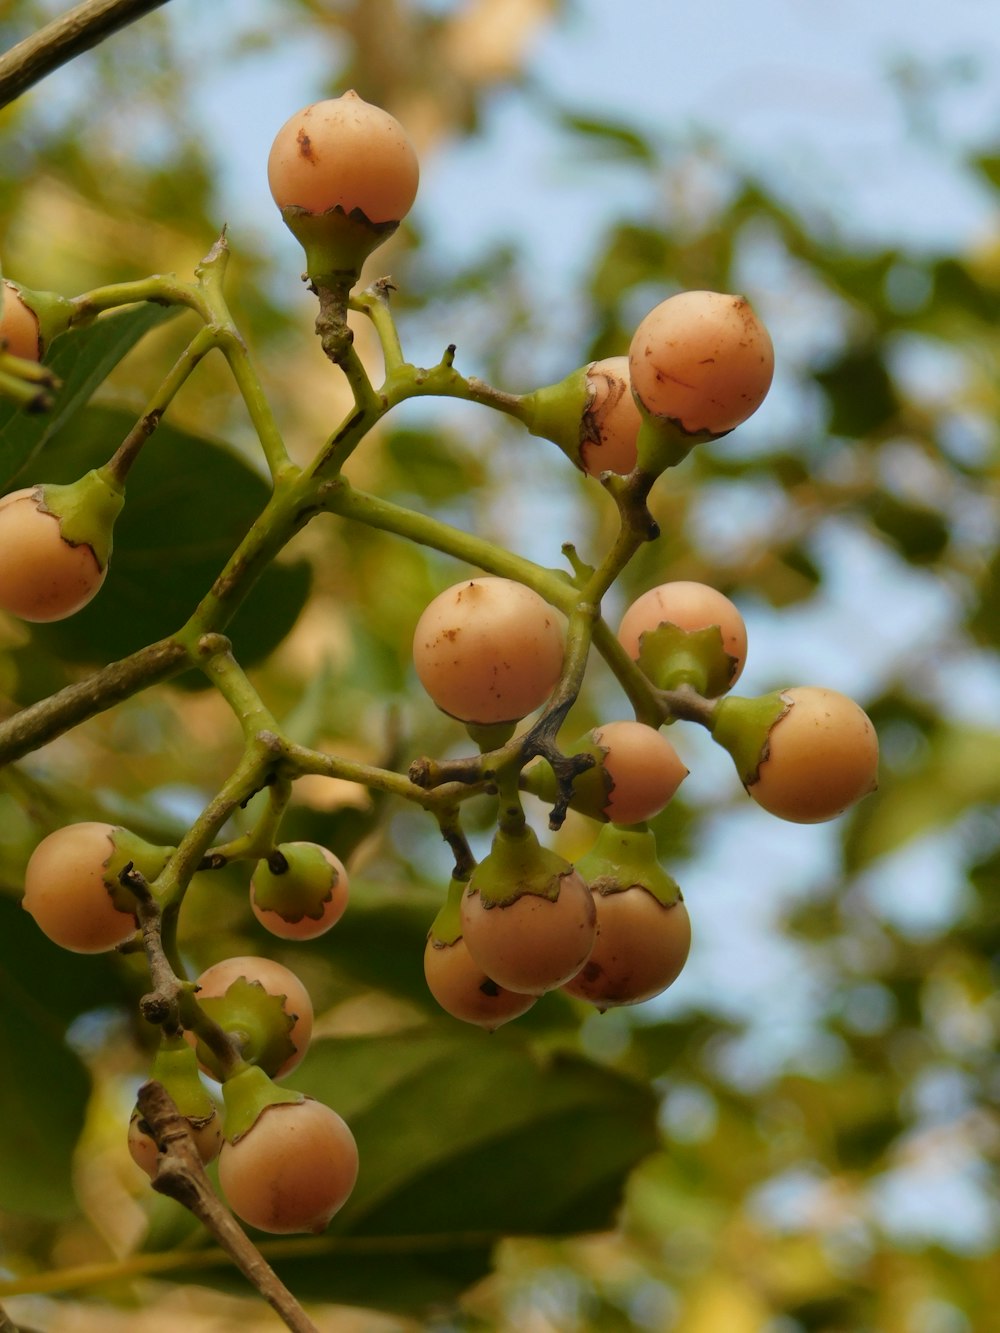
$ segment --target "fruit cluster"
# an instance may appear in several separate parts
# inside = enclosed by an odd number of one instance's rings
[[[152,1073],[171,1095],[179,1112],[188,1120],[203,1162],[219,1159],[220,1183],[233,1211],[249,1224],[268,1232],[322,1230],[351,1193],[358,1171],[357,1149],[347,1125],[331,1108],[274,1085],[297,1066],[310,1046],[314,1011],[306,988],[291,970],[265,957],[233,957],[209,967],[193,983],[198,1005],[180,1013],[188,1027],[165,1025]],[[26,867],[22,904],[52,941],[73,952],[98,953],[125,945],[138,931],[143,906],[130,886],[137,872],[147,884],[155,881],[176,849],[153,846],[126,829],[106,823],[86,822],[58,828],[37,846]],[[340,859],[316,844],[298,842],[280,846],[254,869],[249,904],[260,923],[278,938],[313,939],[334,926],[347,906],[349,882]],[[136,1163],[155,1178],[161,1151],[137,1108],[129,1125],[128,1146]],[[198,1073],[223,1081],[224,1124]]]
[[[499,829],[492,848],[464,883],[456,880],[431,930],[425,955],[425,973],[430,990],[448,1013],[492,1029],[526,1011],[540,994],[558,987],[600,1008],[640,1002],[660,993],[678,977],[688,954],[691,928],[680,890],[657,862],[655,842],[645,823],[665,808],[688,772],[673,745],[657,728],[641,721],[618,719],[593,728],[569,747],[570,755],[588,755],[593,762],[569,782],[567,806],[605,824],[592,849],[575,867],[541,846],[526,825]],[[709,586],[680,580],[651,589],[629,606],[618,629],[617,641],[660,693],[706,706],[701,718],[733,757],[748,793],[762,808],[787,820],[809,823],[833,818],[875,788],[879,750],[873,726],[857,704],[829,688],[795,687],[755,699],[723,697],[741,674],[747,654],[746,626],[733,602]],[[477,578],[454,586],[432,602],[418,622],[413,645],[417,675],[438,707],[476,730],[485,722],[517,721],[547,700],[562,670],[563,634],[552,609],[517,583],[499,578]],[[552,803],[559,795],[556,768],[541,757],[521,769],[520,787]]]
[[[747,630],[733,601],[701,583],[672,581],[650,589],[629,606],[615,635],[600,617],[602,599],[636,549],[656,535],[645,501],[656,479],[698,443],[731,432],[758,408],[770,386],[774,358],[769,336],[744,297],[689,291],[663,300],[637,327],[628,354],[588,364],[561,382],[525,395],[500,394],[457,374],[450,353],[431,371],[406,365],[388,321],[386,287],[351,298],[365,257],[396,228],[414,200],[419,172],[413,147],[394,118],[351,93],[298,112],[277,134],[267,167],[271,189],[285,221],[306,249],[307,278],[319,299],[321,344],[353,386],[357,407],[309,470],[296,470],[267,429],[260,433],[276,487],[268,512],[226,566],[227,606],[209,600],[175,640],[231,704],[247,734],[245,790],[211,804],[177,848],[153,846],[123,828],[98,821],[68,825],[42,840],[26,865],[23,905],[55,944],[87,954],[142,943],[157,990],[143,1012],[162,1029],[152,1074],[170,1093],[206,1162],[218,1154],[221,1189],[239,1217],[265,1231],[321,1230],[350,1195],[359,1168],[352,1132],[332,1109],[276,1084],[303,1059],[314,1019],[309,995],[293,972],[263,957],[227,958],[187,981],[160,927],[175,920],[192,873],[240,860],[252,863],[248,907],[262,926],[280,939],[310,941],[335,926],[347,907],[349,873],[332,851],[312,843],[277,840],[293,781],[307,772],[325,772],[417,801],[437,818],[456,860],[446,899],[430,928],[424,958],[427,987],[448,1014],[492,1030],[558,988],[601,1009],[646,1001],[676,980],[689,953],[691,925],[679,887],[660,864],[649,822],[668,806],[688,771],[662,728],[679,720],[702,724],[731,755],[750,798],[781,818],[808,823],[833,818],[874,788],[878,754],[872,724],[858,706],[831,689],[794,687],[751,699],[730,695],[747,659]],[[412,639],[415,674],[437,707],[466,726],[479,752],[465,760],[416,762],[407,777],[292,746],[240,670],[222,633],[246,570],[259,566],[263,531],[274,553],[298,531],[304,515],[325,509],[412,536],[487,570],[440,593],[421,614]],[[621,532],[610,554],[594,569],[571,553],[572,574],[554,573],[431,519],[383,506],[375,516],[337,474],[348,453],[396,401],[430,392],[470,399],[512,414],[602,484],[618,506]],[[139,437],[71,486],[29,486],[0,499],[0,608],[38,622],[71,615],[99,591]],[[39,356],[47,339],[72,329],[76,314],[94,307],[51,298],[38,320],[29,295],[7,287],[0,342],[24,360]],[[601,653],[622,685],[633,712],[563,739],[592,647]],[[548,803],[554,829],[570,808],[595,822],[595,845],[574,865],[542,843],[525,818],[524,793]],[[375,394],[352,346],[345,315],[349,304],[373,318],[391,372],[391,387]],[[467,795],[496,796],[496,833],[488,854],[475,859],[456,813]],[[269,806],[252,831],[228,845],[214,842],[229,813],[267,787]],[[226,326],[210,293],[160,280],[159,297],[200,311],[210,329]],[[157,1172],[163,1146],[137,1111],[128,1130],[132,1155],[149,1174]],[[223,1120],[203,1080],[222,1082]],[[153,429],[177,384],[145,419]]]

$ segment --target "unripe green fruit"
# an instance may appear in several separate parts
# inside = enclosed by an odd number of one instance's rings
[[[738,609],[727,597],[708,585],[690,581],[671,581],[649,590],[632,603],[621,620],[617,636],[625,651],[642,666],[645,673],[662,690],[689,684],[707,697],[716,697],[732,687],[741,674],[747,655],[747,630]]]
[[[267,167],[270,189],[286,223],[306,249],[308,275],[318,283],[333,275],[359,272],[366,256],[394,231],[415,200],[419,178],[419,165],[413,145],[397,120],[382,109],[366,102],[351,90],[340,97],[317,102],[296,113],[280,128],[271,148]]]
[[[42,348],[38,317],[24,300],[18,287],[9,281],[3,281],[3,303],[0,312],[0,349],[25,360],[38,361],[42,354]]]
[[[822,822],[836,817],[877,787],[879,750],[877,736],[870,720],[857,703],[840,693],[820,687],[794,687],[757,699],[729,698],[718,704],[713,722],[713,737],[731,753],[748,794],[765,810],[789,821],[804,823]]]
[[[349,893],[349,880],[342,862],[327,849],[311,842],[294,842],[281,845],[271,859],[258,862],[251,883],[251,906],[256,917],[265,928],[279,938],[304,940],[318,937],[334,926],[346,910]]]
[[[706,291],[689,291],[673,296],[656,307],[640,322],[630,345],[629,364],[632,389],[647,414],[677,424],[685,433],[703,438],[726,434],[749,417],[763,401],[773,377],[774,357],[770,337],[744,297]]]
[[[121,827],[102,822],[86,821],[62,827],[47,836],[35,849],[26,868],[22,905],[34,918],[41,930],[54,942],[67,950],[80,953],[108,952],[132,937],[137,927],[134,897],[119,883],[119,875],[130,861],[150,881],[157,877],[172,849],[154,847]]]
[[[246,1224],[270,1233],[321,1232],[348,1199],[356,1183],[359,1166],[357,1146],[349,1127],[337,1113],[321,1102],[306,1098],[265,1106],[249,1129],[231,1142],[228,1132],[219,1157],[219,1183],[230,1207]]]
[[[313,1026],[313,1006],[303,983],[287,968],[269,958],[242,956],[224,960],[206,969],[197,980],[197,1000],[209,1016],[235,1039],[245,1061],[257,1066],[272,1078],[282,1078],[299,1064],[308,1048]],[[199,1060],[207,1073],[217,1078],[223,1073],[214,1054],[190,1031],[184,1036],[197,1050]]]
[[[562,617],[533,591],[515,581],[496,577],[478,577],[453,586],[432,601],[421,616],[414,632],[413,660],[420,681],[439,708],[462,721],[481,725],[517,721],[545,702],[558,680],[563,666],[564,636]]]
[[[588,886],[569,862],[551,850],[542,848],[532,830],[526,827],[519,835],[497,832],[491,851],[474,870],[461,904],[462,933],[471,956],[488,977],[507,990],[535,996],[562,985],[580,970],[594,945],[597,918]]]

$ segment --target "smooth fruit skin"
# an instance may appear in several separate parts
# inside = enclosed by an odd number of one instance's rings
[[[38,316],[25,304],[17,286],[5,280],[2,310],[0,308],[0,347],[10,354],[27,360],[38,361],[42,355]]]
[[[463,935],[471,956],[489,978],[509,990],[535,997],[560,986],[576,974],[588,959],[596,938],[596,913],[590,889],[575,869],[562,876],[556,900],[526,891],[507,905],[484,906],[479,893],[469,892],[463,897],[461,911]]]
[[[790,706],[770,729],[756,780],[746,787],[755,802],[771,813],[792,822],[809,823],[821,822],[834,818],[877,787],[879,751],[877,735],[868,715],[853,700],[832,689],[802,686],[781,691],[781,698]]]
[[[748,644],[746,626],[738,609],[725,595],[708,585],[693,581],[678,580],[659,585],[642,594],[626,611],[619,626],[617,637],[626,652],[635,660],[639,659],[642,635],[665,623],[673,624],[686,631],[697,631],[717,626],[721,634],[724,651],[735,660],[730,686],[739,678],[746,660]]]
[[[597,361],[587,367],[586,378],[593,395],[585,418],[596,438],[587,438],[581,446],[580,453],[584,469],[591,476],[598,477],[605,471],[628,475],[637,463],[637,439],[641,423],[641,415],[631,392],[628,356],[616,356]]]
[[[591,955],[577,975],[562,987],[567,993],[590,1002],[603,1011],[614,1006],[640,1003],[662,992],[677,978],[684,966],[690,949],[691,932],[689,914],[682,900],[667,906],[639,884],[626,889],[607,893],[594,892],[597,914],[597,938]]]
[[[611,780],[612,787],[603,812],[612,822],[627,825],[650,819],[665,807],[689,772],[671,742],[659,730],[637,721],[616,721],[593,728],[591,735],[594,743],[606,752],[601,764]]]
[[[679,423],[685,433],[723,435],[743,422],[760,406],[771,384],[775,359],[770,336],[744,297],[707,291],[689,291],[673,296],[654,308],[640,323],[630,344],[629,369],[633,391],[649,414]]]
[[[342,917],[348,905],[349,893],[349,879],[345,867],[337,856],[321,845],[307,842],[295,842],[288,845],[293,848],[313,848],[320,853],[333,872],[335,878],[330,890],[330,897],[322,906],[322,913],[318,916],[303,915],[296,920],[260,906],[256,898],[255,881],[251,880],[250,893],[251,908],[258,921],[272,934],[280,938],[295,940],[305,940],[317,938],[333,927]],[[291,868],[285,874],[293,874],[295,869]],[[262,863],[266,872],[266,863]]]
[[[349,1127],[337,1113],[321,1102],[307,1098],[301,1102],[267,1106],[250,1129],[233,1143],[224,1142],[219,1159],[219,1182],[230,1208],[247,1224],[273,1234],[323,1231],[351,1194],[357,1179],[359,1164],[357,1146]]]
[[[22,904],[49,939],[69,951],[86,954],[110,951],[133,936],[137,928],[135,914],[118,910],[104,880],[105,867],[114,850],[113,837],[116,827],[104,822],[88,821],[65,826],[40,841],[26,867]]]
[[[280,208],[295,206],[317,215],[339,206],[347,214],[358,208],[371,223],[397,222],[407,214],[416,196],[419,179],[419,165],[414,147],[400,123],[389,113],[364,101],[352,90],[338,98],[317,102],[295,113],[280,129],[270,151],[267,169],[271,194]]]
[[[424,972],[428,987],[438,1004],[448,1013],[459,1020],[477,1025],[491,1031],[526,1012],[535,1004],[535,996],[511,991],[495,983],[473,959],[462,936],[452,943],[446,944],[429,937],[424,951]]]
[[[303,1059],[311,1039],[314,1015],[311,999],[303,983],[291,970],[268,958],[253,956],[238,956],[223,960],[207,968],[197,979],[198,999],[224,996],[234,982],[242,978],[251,983],[257,983],[271,996],[284,997],[284,1011],[295,1019],[287,1035],[295,1048],[294,1052],[275,1069],[265,1070],[274,1079],[281,1078],[297,1066]],[[191,1044],[196,1044],[193,1034],[185,1033]],[[212,1070],[206,1069],[207,1073],[214,1075]]]
[[[102,586],[107,570],[101,568],[91,547],[85,544],[73,545],[62,538],[59,519],[40,507],[42,492],[40,486],[12,492],[0,499],[0,549],[4,553],[0,565],[0,608],[30,622],[51,622],[70,616],[89,602]]]
[[[416,673],[427,692],[441,710],[462,721],[486,725],[519,720],[544,703],[560,677],[564,653],[564,634],[561,616],[533,591],[510,579],[482,576],[457,584],[436,597],[422,613],[414,632],[413,653]]]

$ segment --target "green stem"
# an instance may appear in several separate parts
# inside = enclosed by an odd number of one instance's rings
[[[320,507],[314,500],[315,489],[306,477],[288,475],[277,484],[269,501],[187,622],[177,634],[179,640],[194,647],[204,635],[224,630],[266,568],[292,537]]]
[[[59,1294],[175,1272],[185,1273],[223,1267],[232,1261],[221,1248],[194,1249],[181,1247],[164,1252],[133,1254],[126,1259],[77,1265],[52,1271],[36,1272],[0,1282],[0,1298],[42,1294]],[[263,1241],[257,1248],[269,1259],[277,1263],[298,1258],[321,1260],[326,1257],[359,1255],[401,1258],[413,1253],[450,1255],[465,1249],[488,1249],[504,1238],[505,1232],[453,1232],[366,1236],[330,1235]]]
[[[354,488],[341,476],[321,485],[319,494],[322,507],[329,511],[389,532],[443,552],[495,575],[515,580],[531,588],[552,605],[568,614],[580,596],[568,579],[557,571],[548,570],[485,539],[464,532],[428,515],[419,513]]]
[[[268,710],[243,670],[233,656],[229,642],[220,635],[215,649],[202,658],[199,667],[224,698],[238,719],[246,741],[250,743],[256,734],[262,731],[277,733],[279,728],[273,714]]]
[[[471,784],[457,783],[439,786],[431,790],[415,783],[409,778],[396,772],[340,756],[327,754],[286,740],[283,747],[283,757],[288,770],[294,771],[296,775],[310,774],[331,777],[354,782],[371,790],[377,790],[416,803],[429,810],[446,810],[467,796],[479,794],[482,789]]]
[[[268,802],[257,823],[250,832],[225,844],[212,848],[205,857],[214,870],[234,860],[247,859],[256,861],[267,857],[277,846],[278,831],[293,790],[293,782],[288,776],[277,776],[268,789]]]
[[[229,251],[225,230],[196,270],[204,315],[214,328],[217,343],[226,359],[259,440],[273,479],[277,480],[294,470],[272,410],[253,365],[245,342],[231,314],[224,292],[224,282],[229,260]]]
[[[218,333],[218,344],[226,359],[261,445],[272,479],[278,481],[295,469],[287,451],[284,441],[245,344],[235,325],[229,324]]]
[[[68,329],[88,325],[101,313],[127,305],[147,302],[164,305],[182,305],[197,311],[204,318],[204,307],[196,286],[182,281],[172,274],[151,276],[140,280],[109,284],[84,293],[72,300],[73,312],[68,321]]]
[[[203,358],[216,344],[216,335],[210,327],[203,327],[194,337],[146,404],[145,410],[107,465],[108,472],[120,488],[124,486],[129,470],[145,443],[154,432],[171,401]]]
[[[350,308],[366,315],[375,329],[382,351],[386,377],[392,375],[401,369],[405,363],[398,333],[389,303],[389,293],[394,289],[389,279],[383,277],[363,292],[351,297]]]

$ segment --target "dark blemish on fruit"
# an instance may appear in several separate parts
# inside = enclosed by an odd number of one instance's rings
[[[300,128],[297,135],[298,150],[301,157],[315,165],[316,157],[312,147],[311,138],[304,128]]]

